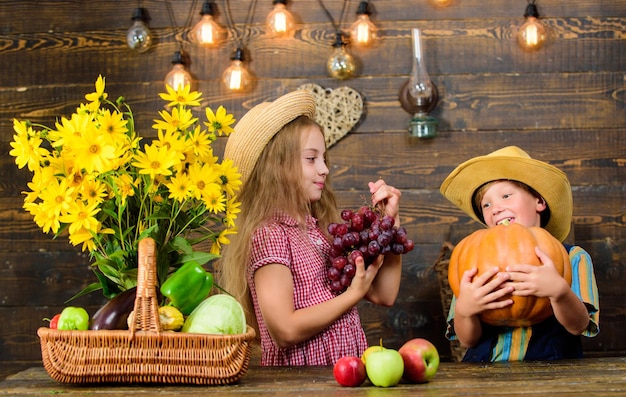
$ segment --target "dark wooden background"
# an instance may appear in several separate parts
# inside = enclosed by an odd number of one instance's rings
[[[431,269],[445,240],[454,240],[473,227],[472,221],[444,199],[437,189],[447,174],[463,160],[509,145],[519,145],[534,157],[557,165],[569,175],[574,193],[574,234],[576,243],[588,250],[594,259],[602,310],[599,337],[584,341],[587,355],[614,355],[626,352],[626,314],[623,303],[626,295],[625,233],[626,161],[626,0],[538,0],[539,11],[553,39],[538,53],[524,53],[517,45],[513,34],[522,21],[527,1],[455,0],[448,8],[436,8],[426,0],[370,0],[376,11],[372,18],[382,31],[377,47],[366,50],[349,49],[360,63],[359,76],[343,82],[328,77],[324,64],[331,53],[334,29],[316,0],[294,0],[288,6],[303,24],[293,40],[274,40],[265,33],[262,22],[272,6],[270,0],[259,1],[247,34],[248,65],[255,77],[255,89],[242,95],[226,92],[219,79],[235,46],[232,39],[216,49],[198,49],[187,43],[184,25],[193,1],[171,0],[176,22],[171,23],[164,0],[144,0],[156,42],[150,51],[141,55],[129,51],[124,40],[136,1],[24,0],[0,0],[0,152],[0,251],[0,353],[2,361],[28,361],[41,359],[36,329],[64,306],[66,300],[94,279],[86,255],[71,247],[66,239],[44,235],[22,209],[22,194],[30,174],[17,168],[9,155],[13,117],[52,124],[57,116],[68,116],[92,89],[98,74],[105,75],[109,97],[124,96],[136,112],[141,136],[155,136],[150,127],[163,103],[158,97],[180,39],[191,59],[190,70],[204,95],[204,104],[215,108],[222,104],[239,119],[249,107],[311,82],[330,89],[346,85],[360,92],[365,102],[364,117],[354,131],[330,149],[334,182],[342,207],[356,207],[367,190],[367,182],[381,177],[403,191],[402,220],[417,248],[405,257],[401,294],[396,304],[389,309],[360,304],[361,314],[370,342],[396,347],[412,337],[426,337],[436,344],[445,360],[450,354],[436,273]],[[440,119],[439,137],[426,142],[410,137],[406,131],[411,116],[402,109],[397,96],[411,69],[410,28],[422,28],[428,69],[440,92],[440,101],[433,114]],[[238,31],[242,30],[250,1],[230,0],[230,6]],[[94,312],[104,299],[97,294],[73,302]],[[343,0],[323,0],[336,21],[340,18]],[[355,18],[358,0],[351,0],[342,27],[347,28]],[[226,25],[224,1],[218,0],[218,21]],[[198,1],[192,15],[195,24],[202,1]],[[225,141],[217,141],[216,150],[220,155]]]

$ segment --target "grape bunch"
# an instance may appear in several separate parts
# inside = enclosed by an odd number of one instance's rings
[[[330,252],[331,264],[326,272],[330,283],[331,290],[338,294],[344,292],[350,284],[356,272],[355,260],[360,256],[364,259],[366,269],[380,254],[394,253],[398,255],[405,254],[414,249],[414,242],[408,238],[406,230],[402,227],[395,226],[395,219],[391,216],[381,214],[377,209],[364,205],[357,210],[345,209],[341,211],[342,223],[332,223],[327,227],[332,240]]]

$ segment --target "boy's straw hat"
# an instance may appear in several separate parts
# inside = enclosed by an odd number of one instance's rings
[[[550,209],[550,218],[545,228],[556,238],[561,241],[565,240],[570,231],[573,208],[572,194],[570,184],[564,172],[557,168],[545,162],[533,159],[523,150],[515,146],[508,146],[486,155],[473,158],[461,164],[445,179],[440,188],[440,192],[449,200],[477,221],[484,224],[482,214],[475,210],[473,203],[473,197],[475,192],[479,187],[488,182],[502,179],[519,181],[529,186],[541,195]]]
[[[264,102],[255,106],[246,113],[235,126],[233,131],[229,137],[225,149],[224,158],[231,159],[241,175],[242,186],[246,182],[263,150],[270,140],[287,124],[302,115],[314,119],[315,115],[315,100],[310,92],[303,90],[296,90],[280,97],[272,102]]]

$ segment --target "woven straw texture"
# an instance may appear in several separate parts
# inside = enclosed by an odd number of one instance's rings
[[[324,88],[316,84],[311,83],[302,85],[297,88],[308,91],[315,97],[316,108],[315,119],[323,128],[326,143],[329,148],[346,135],[355,127],[362,118],[363,110],[363,100],[360,94],[355,90],[347,86],[339,87],[334,89]]]
[[[72,331],[51,329],[46,327],[39,328],[38,333],[41,342],[42,358],[45,369],[52,378],[63,383],[154,383],[214,385],[235,383],[247,372],[251,353],[251,344],[255,336],[254,330],[249,325],[246,334],[234,335],[216,335],[162,331],[159,321],[156,289],[155,242],[150,238],[140,241],[137,292],[134,321],[129,330]]]
[[[449,285],[448,278],[449,257],[454,247],[451,243],[445,242],[441,248],[440,255],[433,266],[437,274],[437,278],[440,286],[440,294],[445,320],[447,318],[451,302],[453,297],[453,293]],[[450,345],[452,360],[456,362],[460,362],[464,356],[467,349],[460,345],[459,340],[451,340]]]

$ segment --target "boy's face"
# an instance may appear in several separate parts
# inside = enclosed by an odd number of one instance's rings
[[[495,226],[506,220],[512,223],[515,222],[527,227],[539,227],[541,223],[540,213],[546,208],[545,202],[513,183],[506,181],[499,181],[490,186],[484,195],[481,201],[481,208],[485,224],[489,227]]]

